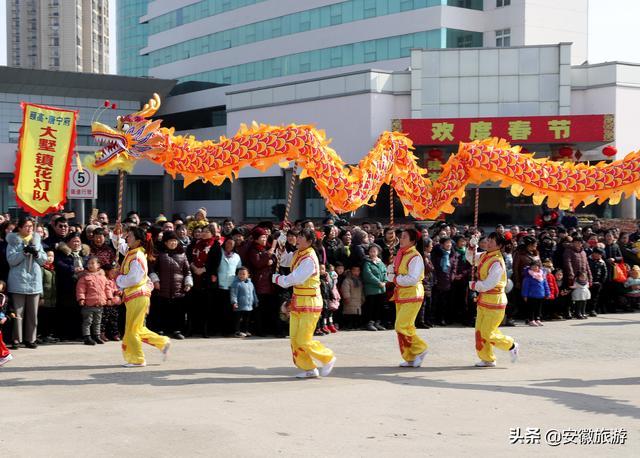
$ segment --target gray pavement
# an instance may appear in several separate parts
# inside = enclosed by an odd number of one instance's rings
[[[520,362],[511,365],[507,353],[498,352],[498,368],[480,369],[470,367],[476,361],[472,328],[439,328],[419,331],[430,345],[430,352],[421,369],[400,369],[395,332],[344,332],[321,338],[339,357],[333,374],[325,379],[295,380],[287,339],[191,339],[175,342],[169,361],[162,363],[158,350],[145,346],[149,367],[136,369],[123,369],[118,343],[92,347],[76,344],[42,346],[36,350],[22,349],[15,352],[15,360],[0,369],[0,457],[131,456],[456,456],[474,454],[501,456],[640,456],[640,313],[602,316],[583,321],[552,322],[541,328],[519,327],[502,329],[522,343]],[[626,428],[627,438],[625,445],[546,445],[544,436],[548,430],[602,429]],[[510,428],[540,428],[540,445],[510,444]],[[574,434],[565,431],[565,441]]]

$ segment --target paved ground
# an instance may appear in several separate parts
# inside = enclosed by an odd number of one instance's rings
[[[479,369],[469,367],[475,362],[473,332],[470,328],[441,328],[420,332],[429,341],[431,353],[422,369],[404,369],[394,367],[399,361],[394,332],[344,332],[321,339],[337,352],[338,365],[331,377],[320,380],[295,380],[286,339],[193,339],[176,342],[170,360],[161,365],[159,352],[146,346],[149,366],[141,369],[123,369],[117,343],[94,347],[72,344],[17,350],[16,359],[0,370],[0,404],[3,413],[0,428],[0,457],[73,456],[246,456],[457,456],[472,454],[503,456],[640,456],[640,314],[607,315],[590,320],[548,323],[544,328],[506,328],[522,345],[521,361],[512,366],[506,353],[499,354],[499,368]],[[544,435],[548,429],[598,429],[625,428],[629,434],[625,445],[545,445]],[[542,445],[509,444],[510,428],[541,428]]]

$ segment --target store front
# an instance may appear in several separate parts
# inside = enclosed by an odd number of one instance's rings
[[[414,143],[416,156],[421,161],[421,165],[429,170],[429,178],[433,181],[438,178],[443,166],[457,150],[459,143],[494,137],[504,138],[512,144],[522,146],[524,153],[535,153],[535,157],[567,162],[582,162],[589,163],[609,160],[608,155],[616,152],[604,146],[614,140],[614,116],[607,114],[591,115],[530,116],[479,118],[428,119],[404,119],[394,120],[394,129],[407,133]],[[479,217],[481,223],[490,225],[496,222],[516,224],[531,224],[541,208],[533,204],[532,199],[526,196],[513,197],[508,189],[500,188],[497,183],[488,182],[480,185]],[[475,200],[468,187],[466,199],[456,205],[456,210],[450,218],[459,223],[469,223],[473,221]],[[606,205],[592,205],[576,208],[576,212],[611,218],[611,209]]]

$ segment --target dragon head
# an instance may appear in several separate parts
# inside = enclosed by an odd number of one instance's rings
[[[99,122],[92,122],[92,135],[97,143],[104,146],[93,155],[88,157],[85,165],[91,170],[102,175],[114,170],[124,170],[131,173],[136,161],[150,155],[159,148],[162,140],[160,133],[160,120],[152,120],[148,119],[156,113],[160,106],[160,99],[158,94],[154,94],[149,101],[140,111],[117,118],[117,126],[113,128]]]

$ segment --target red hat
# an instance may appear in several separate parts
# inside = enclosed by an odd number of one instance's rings
[[[509,231],[508,231],[504,233],[504,237],[507,241],[511,241],[513,237],[513,234]]]
[[[255,239],[263,235],[267,235],[267,231],[263,228],[259,227],[255,227],[252,231],[252,235],[254,239]]]

